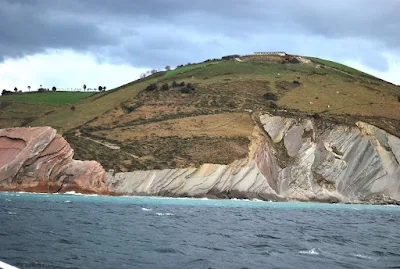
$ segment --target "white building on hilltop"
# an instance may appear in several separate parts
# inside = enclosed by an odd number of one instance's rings
[[[254,52],[254,55],[270,55],[281,56],[285,56],[288,55],[284,52]]]

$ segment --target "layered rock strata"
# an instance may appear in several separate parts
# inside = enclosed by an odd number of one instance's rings
[[[0,190],[19,190],[41,192],[64,192],[70,190],[105,194],[124,195],[153,195],[178,197],[253,198],[278,201],[291,200],[330,202],[345,202],[398,203],[400,199],[400,139],[376,127],[363,122],[358,122],[353,126],[340,125],[308,119],[296,119],[265,114],[254,117],[256,123],[251,138],[248,157],[234,162],[228,165],[205,164],[197,168],[155,170],[114,173],[110,172],[106,173],[99,163],[92,161],[77,161],[72,159],[73,151],[67,142],[50,127],[22,128],[15,128],[0,130]]]
[[[174,169],[143,171],[136,171],[125,173],[108,174],[110,191],[117,193],[131,195],[160,195],[173,196],[258,198],[266,200],[291,200],[333,202],[392,202],[400,199],[400,139],[378,128],[360,121],[354,126],[317,124],[311,119],[295,119],[265,114],[258,117],[263,129],[256,126],[253,132],[248,158],[226,165],[205,164],[198,168]]]
[[[50,127],[35,127],[33,128],[12,128],[0,130],[0,190],[43,192],[63,192],[72,190],[87,193],[108,193],[106,173],[100,164],[94,161],[81,161],[73,160],[73,150],[64,138],[56,133],[56,130]]]

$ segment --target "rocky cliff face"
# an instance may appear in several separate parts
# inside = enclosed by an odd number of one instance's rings
[[[361,122],[353,126],[336,125],[305,119],[284,118],[265,114],[258,117],[263,128],[255,127],[253,134],[248,158],[226,165],[205,164],[198,168],[155,170],[113,174],[109,173],[109,191],[122,194],[145,195],[196,196],[255,198],[271,200],[292,200],[331,202],[393,202],[400,199],[400,139],[374,126]]]
[[[83,192],[107,193],[106,178],[106,173],[99,163],[92,161],[78,161],[72,159],[73,151],[69,145],[62,136],[58,135],[54,129],[50,127],[36,127],[34,128],[12,128],[0,130],[0,190],[44,192],[63,192],[71,190]]]
[[[265,130],[271,137],[273,141],[272,146],[282,142],[288,157],[288,162],[280,172],[278,178],[279,194],[288,198],[301,200],[338,201],[350,202],[374,199],[378,196],[400,200],[400,184],[399,147],[400,139],[389,134],[371,125],[358,121],[355,127],[341,126],[318,126],[309,120],[297,120],[265,115],[260,118]],[[270,122],[277,122],[272,126]]]
[[[257,123],[252,132],[248,158],[235,161],[229,165],[205,164],[197,168],[154,170],[119,173],[106,173],[99,163],[91,161],[76,161],[72,159],[73,151],[67,142],[50,127],[26,128],[17,128],[0,130],[0,190],[20,190],[40,192],[61,192],[69,190],[121,195],[148,195],[233,198],[231,197],[280,201],[289,200],[332,202],[353,202],[398,203],[400,199],[400,139],[374,126],[359,121],[353,126],[340,125],[308,119],[295,119],[265,114],[253,117]]]

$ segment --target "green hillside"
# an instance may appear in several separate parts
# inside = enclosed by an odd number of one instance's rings
[[[13,94],[8,95],[4,96],[0,96],[0,101],[5,101],[10,100],[19,102],[30,103],[53,104],[72,104],[77,102],[84,98],[89,97],[95,93],[89,92],[63,92],[57,91],[55,92],[29,92]]]
[[[99,160],[106,168],[121,171],[175,167],[197,166],[205,162],[226,163],[247,156],[251,134],[255,123],[254,116],[265,112],[300,117],[311,116],[317,119],[323,119],[332,123],[338,122],[352,124],[359,119],[378,126],[395,135],[400,136],[400,87],[346,66],[321,59],[293,56],[254,55],[242,57],[238,60],[216,60],[184,66],[167,72],[160,72],[110,91],[96,94],[75,101],[72,110],[71,100],[59,103],[50,102],[39,106],[16,100],[0,99],[0,127],[46,125],[53,126],[63,133],[75,150],[75,158]]]

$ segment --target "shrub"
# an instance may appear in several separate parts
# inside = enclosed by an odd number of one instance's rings
[[[180,85],[175,81],[172,82],[172,87],[177,87]]]
[[[317,113],[316,113],[311,116],[315,119],[321,119],[321,116]]]
[[[194,86],[190,83],[189,82],[186,86],[186,88],[193,90],[194,90]]]
[[[195,89],[193,85],[189,83],[185,86],[185,87],[181,89],[181,92],[184,93],[190,93],[195,91]]]
[[[75,109],[75,106],[71,106],[71,110],[74,111],[75,111],[76,107]]]
[[[165,91],[169,90],[169,85],[166,83],[162,85],[160,89],[161,91]]]
[[[400,103],[400,94],[397,98]]]
[[[178,85],[181,87],[185,86],[185,82],[183,81]]]
[[[263,95],[266,100],[278,101],[276,100],[278,100],[278,96],[276,94],[272,93],[267,93]]]
[[[156,84],[153,83],[151,84],[150,85],[146,87],[145,91],[149,91],[148,92],[157,90],[158,88]]]
[[[296,87],[301,85],[301,83],[299,81],[295,80],[291,83],[295,86],[296,86]]]
[[[278,107],[278,105],[276,103],[272,102],[269,104],[269,107],[273,109],[277,109]]]
[[[125,113],[130,113],[137,109],[139,106],[140,108],[140,104],[134,104],[130,106],[124,105],[122,106],[122,110],[123,109]]]

